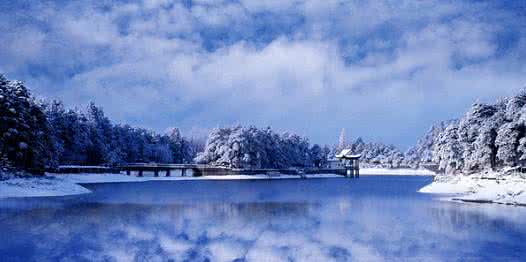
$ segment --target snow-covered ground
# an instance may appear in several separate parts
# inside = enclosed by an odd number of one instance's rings
[[[425,169],[417,169],[401,168],[397,169],[381,168],[360,168],[360,175],[413,175],[432,176],[436,175],[436,173],[432,171]]]
[[[513,173],[505,172],[486,172],[469,175],[441,175],[435,176],[434,182],[420,189],[419,192],[425,193],[446,194],[450,195],[445,199],[469,202],[492,203],[519,205],[526,205],[526,175],[518,173]]]
[[[36,178],[38,177],[29,177],[25,178],[14,178],[0,182],[0,198],[13,197],[34,197],[53,196],[70,195],[90,193],[91,191],[77,184],[61,179],[55,179],[52,177]]]

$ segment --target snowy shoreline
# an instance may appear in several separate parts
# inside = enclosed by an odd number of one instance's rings
[[[179,176],[165,177],[162,176],[158,177],[148,176],[140,177],[121,174],[48,174],[44,177],[12,178],[4,181],[0,181],[0,198],[23,197],[38,197],[61,196],[91,193],[89,189],[85,188],[80,184],[101,183],[112,183],[158,181],[173,181],[196,180],[234,180],[257,179],[299,179],[300,177],[296,175],[280,175],[276,176],[258,175],[239,175],[217,176],[195,177],[183,177]],[[400,169],[370,168],[362,168],[360,174],[365,176],[374,175],[434,175],[432,171],[424,170]],[[307,178],[340,178],[340,175],[332,174],[318,174],[314,175],[306,175]]]
[[[383,168],[360,168],[360,175],[378,175],[401,176],[435,176],[436,174],[435,172],[425,169],[419,169],[401,168],[397,169]]]
[[[179,176],[165,177],[158,177],[148,176],[140,177],[121,174],[49,174],[43,177],[12,178],[4,181],[0,181],[0,199],[4,198],[25,197],[37,197],[60,196],[84,194],[92,192],[80,184],[107,183],[121,183],[136,182],[159,181],[174,181],[197,180],[232,180],[277,179],[297,179],[301,177],[293,175],[265,176],[267,175],[239,175],[217,176],[195,177],[183,177]],[[307,175],[306,178],[332,178],[341,176],[333,174],[320,174],[316,175]]]
[[[445,200],[456,201],[476,203],[488,203],[523,206],[526,206],[526,175],[518,173],[500,172],[484,172],[470,175],[437,175],[432,183],[420,189],[419,192],[424,193],[448,195]]]

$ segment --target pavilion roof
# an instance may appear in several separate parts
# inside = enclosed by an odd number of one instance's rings
[[[353,154],[351,149],[343,149],[340,153],[335,156],[337,158],[352,159],[356,159],[361,157],[361,154]]]

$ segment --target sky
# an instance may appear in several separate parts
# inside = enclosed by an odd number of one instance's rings
[[[372,1],[306,0],[283,1],[279,0],[190,0],[180,1],[158,0],[130,1],[48,1],[4,0],[0,2],[0,71],[10,79],[23,80],[36,96],[47,99],[60,99],[69,107],[84,107],[91,101],[103,107],[107,115],[115,122],[150,128],[162,132],[172,127],[178,127],[187,135],[201,135],[211,128],[241,124],[294,132],[309,137],[312,143],[337,144],[339,132],[344,127],[348,141],[360,136],[367,140],[395,144],[404,149],[411,145],[436,122],[461,117],[474,102],[493,102],[499,98],[512,95],[526,85],[526,1],[434,1],[376,0]]]

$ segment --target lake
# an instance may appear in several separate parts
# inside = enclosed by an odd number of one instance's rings
[[[95,193],[76,196],[0,200],[0,261],[248,261],[491,261],[522,261],[526,253],[526,208],[485,204],[471,204],[440,201],[434,196],[417,193],[418,189],[431,182],[431,177],[401,176],[363,176],[358,179],[335,178],[315,179],[202,181],[157,181],[137,183],[114,183],[85,185]]]

